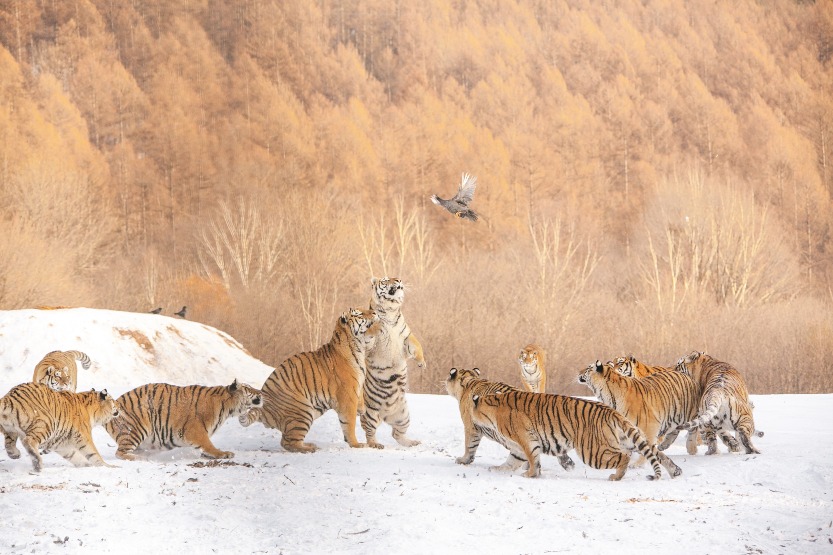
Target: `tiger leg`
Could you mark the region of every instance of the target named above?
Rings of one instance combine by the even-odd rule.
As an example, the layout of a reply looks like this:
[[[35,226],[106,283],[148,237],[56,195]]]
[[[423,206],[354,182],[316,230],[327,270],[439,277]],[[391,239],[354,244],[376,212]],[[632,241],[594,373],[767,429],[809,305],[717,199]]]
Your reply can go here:
[[[294,418],[287,418],[282,421],[280,427],[282,433],[281,444],[283,448],[290,452],[296,452],[309,453],[314,452],[318,449],[314,444],[303,442],[312,424],[313,419],[310,413],[301,414],[300,412],[294,415]]]
[[[611,481],[618,481],[622,479],[630,465],[630,455],[622,453],[613,461],[613,466],[617,471],[613,474],[609,475],[608,480]]]
[[[76,467],[97,466],[104,466],[113,467],[105,462],[95,447],[90,437],[88,444],[83,440],[74,445],[72,443],[55,448],[56,452]]]
[[[105,425],[105,428],[117,444],[116,457],[123,460],[132,461],[136,459],[136,455],[133,453],[142,443],[147,435],[146,429],[135,420],[129,422],[125,419],[118,418],[113,420]]]
[[[361,426],[365,433],[367,446],[381,450],[385,447],[376,440],[376,431],[381,421],[378,403],[375,402],[365,394],[364,398],[365,406],[365,413],[360,416]]]
[[[415,359],[418,367],[422,369],[426,369],[426,364],[424,358],[422,345],[412,333],[406,340],[405,345],[406,351],[408,356]]]
[[[229,459],[234,457],[234,453],[230,451],[223,451],[216,448],[211,441],[206,429],[198,426],[197,428],[186,433],[183,439],[192,446],[201,450],[202,457],[217,459]]]
[[[357,391],[342,391],[337,394],[336,398],[337,406],[335,407],[343,433],[345,441],[353,448],[360,448],[367,447],[367,443],[360,443],[357,438],[356,433],[356,423],[359,407],[365,405],[363,398],[363,391],[360,387]]]
[[[657,457],[661,465],[665,467],[671,477],[676,477],[682,474],[682,471],[679,466],[674,463],[669,457],[658,450]]]
[[[392,436],[399,444],[409,448],[420,444],[420,441],[407,437],[406,434],[410,424],[410,418],[409,411],[404,391],[401,391],[398,400],[388,413],[383,415],[383,420],[392,427]]]
[[[510,448],[510,452],[505,462],[492,468],[495,470],[506,471],[513,471],[523,466],[524,468],[528,469],[529,465],[523,451],[517,448]]]
[[[702,441],[701,436],[699,429],[694,430],[687,431],[686,447],[688,455],[696,455],[697,453],[698,447]]]
[[[465,451],[463,455],[455,459],[456,463],[465,465],[470,464],[473,460],[482,438],[482,435],[473,425],[465,426],[464,436]]]
[[[12,459],[18,459],[20,456],[20,452],[16,445],[18,437],[18,434],[14,432],[4,430],[5,434],[5,449],[8,455]]]
[[[667,433],[658,447],[659,450],[664,451],[673,444],[676,440],[680,432],[680,429],[674,429]]]
[[[34,472],[40,472],[43,464],[41,456],[39,452],[39,446],[41,442],[37,437],[28,433],[22,438],[22,442],[25,449],[29,454],[32,459],[33,465]]]
[[[759,450],[755,448],[751,441],[751,437],[755,434],[755,428],[751,417],[746,415],[742,415],[735,426],[739,438],[745,449],[747,454],[760,454]]]
[[[570,471],[574,470],[575,465],[573,461],[569,456],[565,450],[557,454],[557,456],[559,463],[565,471]]]
[[[718,450],[716,438],[716,430],[712,425],[707,424],[702,428],[701,432],[703,436],[703,441],[707,446],[708,448],[705,455],[713,455],[718,453]]]
[[[731,435],[732,434],[725,430],[721,430],[718,434],[722,442],[726,445],[730,452],[736,453],[740,451],[740,445],[737,439]]]
[[[532,434],[520,434],[519,441],[519,446],[522,450],[529,466],[524,475],[530,478],[538,477],[541,472],[541,466],[540,457],[542,449],[540,441],[536,438],[532,437]]]

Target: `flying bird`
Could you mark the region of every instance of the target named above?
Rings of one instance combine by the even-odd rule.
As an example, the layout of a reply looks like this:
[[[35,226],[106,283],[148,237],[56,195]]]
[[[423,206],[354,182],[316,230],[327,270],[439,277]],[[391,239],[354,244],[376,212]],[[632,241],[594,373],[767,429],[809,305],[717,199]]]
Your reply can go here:
[[[186,306],[183,306],[181,310],[177,312],[173,313],[176,315],[182,318],[185,318],[186,314]]]
[[[154,314],[160,314],[162,310],[162,307],[159,307],[149,312],[149,313]]]
[[[472,201],[476,186],[477,177],[463,172],[460,185],[456,194],[453,198],[446,200],[439,197],[436,194],[431,196],[432,202],[443,207],[449,212],[459,217],[473,221],[477,221],[478,217],[477,213],[469,208],[469,205]]]

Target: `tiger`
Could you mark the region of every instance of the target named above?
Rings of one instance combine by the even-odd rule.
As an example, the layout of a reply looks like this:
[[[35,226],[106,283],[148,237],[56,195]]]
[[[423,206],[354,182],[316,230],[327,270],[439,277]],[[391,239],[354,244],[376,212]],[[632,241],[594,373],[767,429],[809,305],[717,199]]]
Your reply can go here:
[[[582,462],[593,468],[613,468],[617,471],[609,476],[609,480],[618,481],[625,475],[633,451],[639,452],[651,463],[654,473],[648,479],[660,479],[662,465],[672,477],[680,476],[681,469],[647,440],[640,430],[611,408],[594,401],[553,394],[518,391],[472,397],[472,419],[475,424],[490,430],[516,458],[528,461],[529,467],[525,473],[526,477],[538,477],[541,471],[540,453],[562,456],[574,447]]]
[[[43,384],[55,391],[71,391],[72,384],[69,372],[64,369],[58,369],[53,366],[49,366],[43,375],[37,383]]]
[[[372,295],[369,307],[380,317],[381,331],[375,345],[367,351],[367,377],[364,387],[364,402],[367,410],[361,417],[361,424],[366,436],[368,446],[381,449],[383,445],[376,440],[376,430],[383,421],[391,426],[393,438],[401,445],[411,447],[421,443],[405,435],[411,422],[406,398],[407,382],[407,359],[413,358],[421,370],[426,368],[422,346],[407,324],[401,310],[404,299],[404,286],[399,278],[371,278]]]
[[[464,428],[464,443],[465,451],[463,455],[455,459],[456,463],[466,465],[472,462],[483,435],[501,444],[490,428],[483,428],[475,424],[472,420],[472,396],[477,395],[481,396],[518,390],[516,388],[501,382],[494,382],[481,378],[480,370],[475,368],[471,370],[452,368],[445,383],[446,391],[458,401],[460,414]],[[506,461],[499,469],[515,469],[524,464],[526,459],[516,457],[511,451]],[[565,454],[559,458],[566,469],[572,469],[575,463]]]
[[[545,364],[546,353],[539,345],[532,343],[525,346],[520,352],[518,360],[520,366],[522,382],[530,392],[546,392],[546,384],[547,378]]]
[[[754,408],[750,400],[745,382],[738,370],[728,363],[717,360],[704,353],[695,351],[677,361],[677,367],[680,371],[689,373],[700,389],[700,398],[696,417],[679,425],[679,430],[690,430],[703,427],[719,430],[722,434],[732,431],[736,432],[739,440],[748,454],[761,452],[751,443],[751,436],[763,437],[764,433],[756,430],[752,412]],[[717,444],[713,433],[707,434],[706,441],[708,447],[706,455],[717,454]]]
[[[168,450],[178,447],[192,447],[200,449],[202,456],[209,458],[226,459],[234,457],[234,452],[218,450],[209,439],[229,417],[241,415],[250,409],[262,405],[261,392],[251,386],[240,383],[235,379],[229,386],[203,386],[199,385],[179,386],[163,383],[145,384],[123,394],[116,401],[121,415],[104,425],[105,429],[117,444],[116,457],[129,461],[136,460],[135,451],[149,449],[161,449]]]
[[[77,373],[76,358],[82,365],[85,370],[90,369],[91,361],[88,355],[82,352],[75,350],[68,351],[53,351],[48,353],[36,366],[34,372],[32,381],[41,384],[50,368],[61,370],[69,375],[69,380],[70,384],[67,390],[75,392],[77,387]]]
[[[40,472],[43,465],[40,449],[46,452],[54,450],[75,466],[111,466],[104,461],[93,442],[91,431],[93,426],[105,424],[120,413],[115,401],[105,390],[99,391],[92,390],[78,393],[70,391],[54,391],[44,384],[29,382],[13,387],[0,401],[0,428],[5,436],[5,448],[9,458],[16,459],[21,456],[16,444],[18,437],[22,438],[23,446],[32,459],[34,471]]]
[[[375,341],[381,330],[380,318],[371,310],[351,309],[339,317],[331,340],[314,351],[295,354],[286,360],[268,376],[262,388],[263,406],[250,410],[239,418],[241,425],[247,426],[259,421],[267,427],[277,429],[282,433],[281,444],[289,452],[313,452],[318,449],[315,445],[304,441],[313,421],[330,409],[337,412],[346,442],[353,448],[367,447],[356,438],[356,417],[366,411],[363,393],[366,369],[365,355],[368,349]]]
[[[677,426],[693,417],[696,413],[698,394],[697,385],[689,374],[672,370],[659,371],[640,379],[626,376],[615,370],[613,365],[604,365],[599,360],[588,366],[578,377],[578,382],[588,386],[601,402],[615,410],[640,429],[651,445],[656,445],[659,437],[666,436],[659,450],[671,445],[679,433]],[[696,450],[696,433],[689,434],[687,448]]]

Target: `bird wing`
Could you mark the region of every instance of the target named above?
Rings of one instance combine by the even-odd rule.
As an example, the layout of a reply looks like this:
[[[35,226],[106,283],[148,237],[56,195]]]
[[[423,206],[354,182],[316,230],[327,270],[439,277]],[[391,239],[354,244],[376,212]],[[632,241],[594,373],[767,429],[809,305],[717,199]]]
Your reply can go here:
[[[455,196],[452,200],[455,200],[465,205],[471,202],[475,191],[477,178],[474,176],[463,172],[462,176],[461,183]]]

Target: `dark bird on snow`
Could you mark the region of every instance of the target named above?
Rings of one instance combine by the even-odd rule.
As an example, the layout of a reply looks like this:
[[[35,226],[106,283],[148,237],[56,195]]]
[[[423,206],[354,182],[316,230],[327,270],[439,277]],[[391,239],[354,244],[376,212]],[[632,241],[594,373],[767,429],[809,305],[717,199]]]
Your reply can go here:
[[[162,307],[159,307],[149,312],[149,313],[154,314],[160,314],[162,310]]]
[[[173,313],[176,315],[182,318],[185,318],[186,314],[186,306],[183,306],[181,310],[177,312]]]
[[[469,205],[472,201],[476,186],[476,177],[463,172],[460,185],[456,194],[453,198],[446,200],[441,198],[436,195],[431,195],[432,202],[443,207],[453,215],[473,221],[477,221],[478,217],[477,213],[469,208]]]

